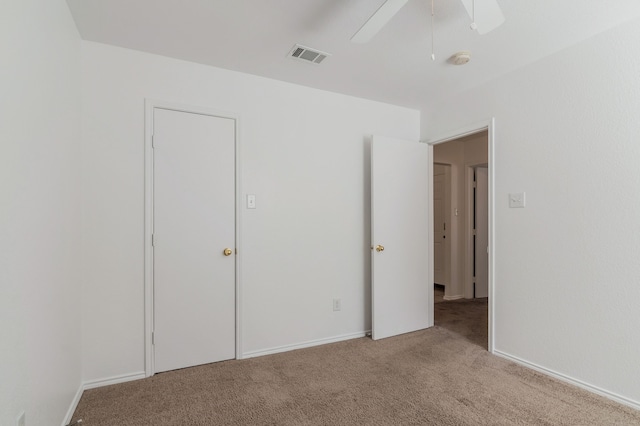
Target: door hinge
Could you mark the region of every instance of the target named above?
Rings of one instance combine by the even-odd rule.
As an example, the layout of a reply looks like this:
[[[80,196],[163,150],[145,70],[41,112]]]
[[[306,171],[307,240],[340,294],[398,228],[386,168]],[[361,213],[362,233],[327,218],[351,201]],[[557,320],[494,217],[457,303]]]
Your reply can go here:
[[[152,234],[151,239],[151,243],[152,247],[155,247],[155,234]]]
[[[477,188],[477,183],[474,179],[473,184],[473,188]]]
[[[152,142],[151,146],[152,144],[152,149],[155,149],[155,135],[151,135]]]
[[[471,235],[476,236],[476,229],[473,229],[473,234]]]
[[[155,345],[155,332],[152,332],[151,338],[152,342],[151,341],[152,345]]]
[[[446,222],[444,222],[443,225],[443,230],[446,231]]]

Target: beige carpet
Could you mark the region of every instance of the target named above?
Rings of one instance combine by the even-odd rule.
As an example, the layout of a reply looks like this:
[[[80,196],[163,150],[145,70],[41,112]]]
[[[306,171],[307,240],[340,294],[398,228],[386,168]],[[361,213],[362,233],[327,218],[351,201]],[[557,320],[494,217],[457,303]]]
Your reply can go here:
[[[437,327],[375,342],[366,338],[246,360],[224,362],[160,374],[148,379],[89,390],[84,393],[73,419],[83,418],[83,426],[163,425],[629,425],[640,424],[640,412],[636,411],[489,354],[486,350],[486,335],[477,336],[486,322],[486,299],[477,301],[455,301],[436,304]]]
[[[452,332],[459,337],[467,340],[485,349],[488,347],[488,298],[468,300],[464,299],[450,301],[445,301],[434,306],[434,319],[435,325],[446,329]]]

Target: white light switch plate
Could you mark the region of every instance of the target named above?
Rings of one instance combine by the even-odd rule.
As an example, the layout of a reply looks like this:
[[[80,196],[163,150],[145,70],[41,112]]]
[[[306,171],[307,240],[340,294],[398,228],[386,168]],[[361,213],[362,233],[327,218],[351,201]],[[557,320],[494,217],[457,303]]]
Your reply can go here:
[[[524,208],[525,206],[525,194],[526,193],[523,192],[519,193],[510,193],[509,196],[509,207],[512,208]]]
[[[256,196],[253,194],[248,194],[247,197],[247,208],[250,209],[255,209],[256,207]]]

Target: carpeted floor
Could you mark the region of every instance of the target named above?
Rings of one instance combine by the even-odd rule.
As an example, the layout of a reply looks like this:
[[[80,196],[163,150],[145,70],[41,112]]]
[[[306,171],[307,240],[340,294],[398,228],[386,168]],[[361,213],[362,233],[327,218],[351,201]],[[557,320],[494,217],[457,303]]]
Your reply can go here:
[[[488,347],[488,298],[482,298],[480,299],[462,299],[450,301],[445,301],[434,305],[434,325],[444,328],[469,341],[485,349]]]
[[[73,419],[83,418],[83,426],[151,425],[155,426],[176,425],[629,425],[640,424],[640,412],[631,409],[489,354],[486,350],[486,299],[470,301],[461,300],[436,304],[436,326],[430,329],[378,341],[365,338],[245,360],[228,361],[159,374],[151,378],[85,391]]]

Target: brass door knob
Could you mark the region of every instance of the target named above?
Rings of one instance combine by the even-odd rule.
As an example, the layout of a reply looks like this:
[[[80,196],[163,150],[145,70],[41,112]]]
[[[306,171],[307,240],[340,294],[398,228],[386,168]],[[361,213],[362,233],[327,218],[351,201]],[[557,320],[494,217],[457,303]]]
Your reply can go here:
[[[384,251],[384,246],[380,245],[377,245],[375,249],[376,249],[377,252],[381,252]]]
[[[232,249],[228,248],[225,248],[223,252],[223,253],[225,256],[229,256],[233,253]]]

